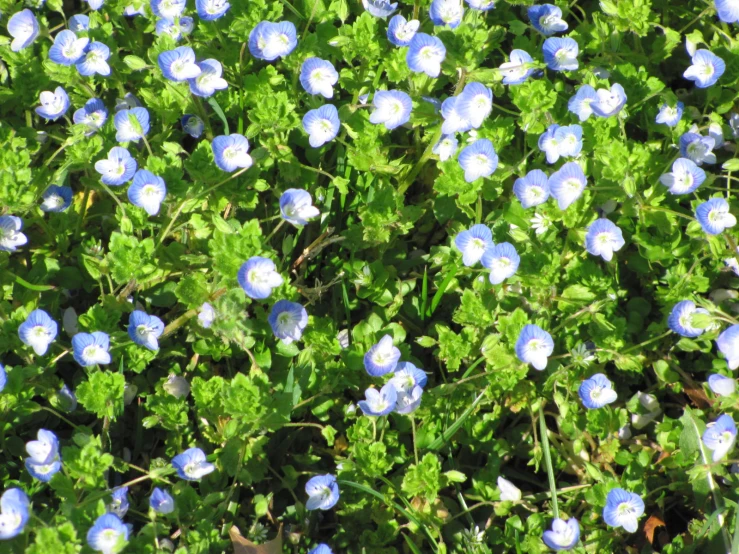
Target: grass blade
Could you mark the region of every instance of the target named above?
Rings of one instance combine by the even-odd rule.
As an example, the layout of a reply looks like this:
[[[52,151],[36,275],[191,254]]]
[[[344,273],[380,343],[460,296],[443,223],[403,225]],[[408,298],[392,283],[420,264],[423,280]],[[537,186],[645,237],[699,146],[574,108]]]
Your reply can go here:
[[[208,104],[209,104],[220,119],[224,126],[224,135],[230,135],[229,126],[226,117],[222,109],[215,98],[212,96],[207,99]]]
[[[479,405],[487,391],[487,386],[475,399],[472,404],[468,407],[452,425],[443,432],[441,436],[434,440],[426,449],[435,451],[440,449],[458,429],[462,426],[465,421]]]

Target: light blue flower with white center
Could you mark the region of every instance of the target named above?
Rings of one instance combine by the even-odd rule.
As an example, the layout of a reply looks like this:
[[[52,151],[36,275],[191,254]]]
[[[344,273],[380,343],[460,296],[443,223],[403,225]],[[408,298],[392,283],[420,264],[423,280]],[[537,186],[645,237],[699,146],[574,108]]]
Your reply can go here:
[[[308,552],[308,554],[333,554],[333,552],[330,548],[329,546],[324,543],[321,543],[313,549]]]
[[[550,37],[545,40],[542,48],[545,62],[550,69],[557,71],[561,71],[568,70],[573,71],[578,69],[579,65],[577,58],[579,54],[579,48],[578,44],[574,39],[567,37],[563,38],[555,37]]]
[[[509,62],[505,62],[498,67],[503,77],[502,83],[508,85],[518,85],[523,83],[534,73],[535,69],[531,66],[533,63],[533,59],[526,51],[519,49],[515,49],[511,51]]]
[[[310,193],[301,189],[288,189],[280,196],[280,214],[283,219],[294,226],[299,227],[307,224],[313,219],[320,215],[320,211],[316,207],[312,205],[312,199]]]
[[[98,11],[104,4],[104,0],[82,0],[87,2],[89,6],[90,9],[94,11]]]
[[[1,363],[0,366],[0,391],[1,393],[4,389],[7,383],[7,374],[5,369],[3,365]]]
[[[712,451],[712,461],[717,462],[723,459],[733,448],[736,440],[737,430],[735,423],[729,415],[723,414],[714,422],[708,424],[707,428],[702,437],[702,441],[707,448]]]
[[[285,300],[278,300],[274,305],[268,317],[268,321],[276,338],[281,340],[285,344],[290,344],[301,339],[303,331],[308,326],[308,313],[301,304]]]
[[[158,57],[158,64],[165,78],[171,81],[177,82],[181,82],[197,78],[201,73],[201,68],[196,62],[196,57],[193,49],[188,46],[181,46],[172,50],[161,52]]]
[[[149,499],[149,506],[156,512],[162,514],[169,514],[173,512],[175,508],[175,502],[169,491],[155,487]]]
[[[481,177],[488,177],[494,173],[498,165],[498,157],[490,140],[486,139],[480,139],[465,148],[460,152],[458,159],[460,165],[465,172],[465,182],[472,182]]]
[[[19,246],[25,245],[28,241],[26,235],[21,232],[23,225],[22,219],[16,216],[8,215],[2,215],[0,218],[0,251],[15,252]]]
[[[61,470],[61,460],[59,454],[59,444],[56,435],[52,432],[44,429],[40,429],[37,434],[37,440],[33,441],[29,441],[26,445],[26,450],[29,456],[24,462],[26,469],[33,478],[45,483],[49,482],[53,476]]]
[[[166,185],[162,178],[146,170],[140,169],[135,174],[131,185],[127,191],[127,196],[132,204],[145,210],[147,214],[152,216],[158,214],[162,203],[167,193]]]
[[[251,157],[248,153],[249,149],[249,141],[242,135],[236,134],[218,136],[213,139],[211,146],[214,155],[214,159],[217,167],[226,172],[232,172],[239,168],[245,169],[251,167],[253,161]]]
[[[598,373],[588,379],[583,381],[578,390],[578,394],[582,401],[584,406],[589,409],[596,409],[601,408],[617,400],[617,392],[614,390],[611,382],[604,374]]]
[[[419,20],[406,20],[403,16],[398,14],[392,17],[388,25],[387,33],[387,37],[390,42],[396,46],[408,46],[417,32],[420,25]]]
[[[513,191],[523,207],[526,209],[539,205],[547,201],[550,195],[549,182],[549,177],[541,170],[535,169],[530,171],[523,177],[517,179],[514,184]]]
[[[715,84],[725,71],[726,67],[725,61],[708,50],[704,49],[699,49],[692,55],[691,66],[683,73],[683,77],[694,82],[697,88],[707,88]]]
[[[68,109],[70,104],[69,98],[65,90],[59,85],[53,93],[49,91],[44,91],[40,93],[40,106],[34,110],[40,116],[52,121],[58,119],[64,115]]]
[[[21,341],[25,344],[32,347],[35,353],[40,356],[45,355],[51,342],[55,340],[58,330],[58,325],[44,310],[36,309],[31,312],[23,323],[18,327],[18,334]]]
[[[446,49],[441,40],[437,37],[422,33],[416,33],[410,43],[406,56],[406,61],[408,66],[411,71],[424,73],[433,78],[438,77],[441,71],[441,64],[446,55]]]
[[[284,22],[274,23],[267,21],[262,21],[250,32],[248,44],[251,54],[256,58],[268,61],[276,60],[279,57],[284,57],[291,53],[297,45],[297,32],[294,24],[288,21]]]
[[[496,244],[484,252],[482,259],[482,264],[486,269],[490,270],[489,279],[491,284],[496,285],[501,283],[515,274],[520,264],[520,258],[514,246],[507,242]]]
[[[682,117],[684,109],[684,104],[678,101],[674,107],[665,103],[660,108],[660,110],[655,120],[657,124],[664,124],[670,127],[673,127],[677,125]]]
[[[457,103],[459,99],[459,96],[452,96],[443,101],[441,108],[441,114],[444,120],[442,124],[442,133],[445,135],[453,135],[458,132],[465,132],[472,129],[472,123],[464,118],[457,109]]]
[[[709,136],[714,139],[714,148],[721,148],[725,143],[722,125],[717,123],[713,122],[709,124],[708,131]]]
[[[477,82],[471,82],[466,85],[463,91],[457,98],[455,109],[463,119],[469,121],[473,128],[479,128],[492,111],[493,97],[492,90]]]
[[[732,325],[721,333],[715,341],[720,352],[724,354],[729,368],[733,370],[739,367],[739,325]]]
[[[693,327],[692,322],[693,314],[697,313],[708,315],[708,310],[701,308],[697,308],[695,304],[689,300],[684,300],[676,304],[671,311],[667,321],[669,328],[674,332],[683,337],[694,338],[699,336],[706,330],[699,328]]]
[[[237,274],[237,279],[240,285],[249,298],[260,300],[268,298],[271,294],[273,289],[283,284],[283,278],[277,271],[274,262],[270,259],[258,256],[254,256],[242,264]]]
[[[549,126],[545,132],[541,134],[538,140],[538,146],[541,151],[545,153],[547,162],[551,164],[555,163],[560,158],[560,147],[557,132],[560,127],[558,124],[553,124]]]
[[[562,18],[562,12],[560,8],[551,4],[529,6],[527,14],[530,21],[533,27],[545,36],[550,36],[556,33],[568,30],[568,24]]]
[[[386,383],[379,391],[374,388],[368,388],[365,392],[365,400],[359,401],[358,404],[364,415],[376,417],[384,416],[392,412],[395,408],[397,403],[398,393],[392,383]]]
[[[486,251],[494,246],[491,229],[484,224],[477,224],[472,226],[469,230],[462,231],[455,236],[454,243],[457,249],[462,253],[463,259],[463,264],[468,267],[472,267],[480,261]]]
[[[107,159],[99,160],[95,163],[95,170],[101,174],[101,180],[104,184],[112,186],[120,186],[132,179],[137,169],[137,162],[130,154],[127,149],[120,147],[114,147],[109,151]]]
[[[189,481],[195,481],[201,479],[215,470],[215,465],[211,463],[207,462],[206,455],[200,448],[195,447],[189,449],[182,453],[177,455],[172,459],[171,464],[176,470],[179,477]]]
[[[111,70],[107,61],[110,55],[110,50],[105,44],[96,41],[89,44],[86,49],[82,57],[77,61],[76,66],[79,73],[83,76],[90,76],[97,74],[104,76],[110,75]]]
[[[201,136],[204,130],[204,122],[198,116],[190,114],[185,114],[181,119],[181,124],[184,132],[188,133],[192,137],[197,139]]]
[[[568,126],[563,126],[556,129],[555,134],[555,139],[561,157],[575,157],[582,151],[582,135],[583,131],[580,125],[575,124]]]
[[[319,509],[322,510],[328,510],[335,506],[339,499],[340,495],[339,487],[335,476],[330,474],[311,477],[306,484],[305,491],[309,498],[306,504],[306,509],[311,511]]]
[[[196,0],[196,8],[199,18],[204,21],[210,21],[218,19],[224,15],[231,7],[230,3],[226,0]]]
[[[394,411],[399,414],[405,415],[414,412],[420,405],[424,389],[420,386],[414,386],[411,390],[405,391],[397,391],[397,397]]]
[[[628,532],[632,533],[636,531],[638,527],[638,519],[644,512],[645,506],[643,501],[637,494],[631,493],[621,488],[615,488],[608,492],[606,500],[606,505],[603,511],[603,518],[607,525],[614,527],[622,527]]]
[[[587,180],[580,165],[575,162],[568,162],[557,171],[550,176],[549,181],[550,194],[557,200],[560,210],[565,210],[581,196],[587,184]]]
[[[123,15],[127,17],[134,17],[138,15],[147,15],[143,5],[137,8],[132,3],[124,8]]]
[[[435,26],[446,26],[452,29],[457,28],[461,23],[464,13],[463,7],[461,2],[457,0],[432,0],[429,9],[429,17]]]
[[[611,261],[613,257],[613,253],[621,249],[625,243],[621,229],[608,219],[600,218],[595,221],[588,227],[585,239],[585,247],[588,252],[593,255],[600,256],[606,261]]]
[[[50,185],[42,195],[42,201],[40,207],[44,212],[64,212],[70,205],[72,200],[73,192],[70,187],[64,186]]]
[[[0,499],[0,540],[8,540],[20,535],[23,531],[30,518],[30,502],[25,492],[18,488],[10,488],[5,491]]]
[[[69,30],[75,33],[89,30],[89,16],[82,14],[77,14],[69,18],[68,23]]]
[[[475,10],[482,11],[488,11],[494,9],[495,5],[495,0],[465,0],[469,7]]]
[[[443,135],[433,148],[432,153],[438,156],[440,161],[445,161],[454,156],[458,146],[458,141],[454,135]]]
[[[214,59],[206,59],[196,64],[200,72],[196,77],[188,79],[191,93],[197,96],[206,98],[212,96],[216,91],[226,89],[229,85],[222,77],[222,67],[220,62]]]
[[[133,342],[150,350],[155,351],[159,349],[158,338],[162,335],[165,326],[161,319],[153,315],[149,315],[145,312],[140,310],[136,310],[129,316],[128,334]]]
[[[537,325],[532,324],[528,324],[523,327],[520,333],[515,346],[515,351],[519,360],[527,364],[531,364],[535,369],[541,371],[546,368],[548,360],[554,349],[554,343],[550,334]]]
[[[112,361],[109,352],[109,336],[103,332],[96,331],[90,334],[86,333],[77,333],[72,337],[73,357],[83,367],[108,364]]]
[[[120,487],[113,490],[111,503],[107,507],[108,512],[112,513],[121,518],[125,516],[129,509],[130,505],[127,494],[128,492],[128,487]]]
[[[76,124],[85,124],[88,128],[88,132],[85,133],[86,136],[90,136],[96,132],[107,122],[108,112],[102,100],[94,97],[87,101],[83,107],[75,111],[73,115],[73,122]]]
[[[309,57],[302,63],[299,80],[302,86],[310,95],[321,95],[326,98],[333,98],[333,87],[338,81],[339,76],[332,63],[326,60],[315,57]]]
[[[739,23],[739,1],[735,0],[714,0],[714,4],[720,21],[727,23]]]
[[[364,354],[364,367],[368,374],[373,377],[378,377],[393,372],[397,368],[401,354],[399,349],[394,346],[392,336],[386,334]]]
[[[704,232],[711,235],[716,235],[722,233],[725,229],[730,228],[736,225],[737,221],[735,216],[729,212],[729,204],[724,198],[712,198],[711,199],[699,205],[696,209],[696,218],[700,224]]]
[[[186,16],[173,20],[164,18],[156,20],[155,33],[158,35],[169,35],[175,42],[179,41],[182,37],[190,34],[194,27],[194,20],[190,17]]]
[[[599,89],[596,91],[597,99],[591,103],[591,109],[596,116],[606,118],[617,114],[622,110],[627,100],[627,97],[623,88],[620,84],[614,83],[610,89]]]
[[[121,552],[125,547],[128,541],[129,533],[129,529],[121,520],[118,516],[112,513],[106,513],[96,519],[95,523],[89,530],[87,534],[87,543],[90,548],[95,551],[104,554],[115,554]]]
[[[143,138],[149,131],[150,127],[148,111],[142,107],[135,107],[130,109],[123,109],[117,112],[114,118],[114,125],[116,129],[116,140],[119,142],[128,142],[137,141]]]
[[[152,11],[157,17],[173,20],[181,16],[183,13],[186,6],[186,0],[150,0],[150,6]]]
[[[57,399],[61,406],[64,411],[68,412],[72,412],[76,410],[78,403],[77,397],[74,393],[66,384],[62,384],[62,386],[57,393]]]
[[[580,121],[585,121],[593,114],[592,103],[598,100],[598,96],[594,88],[589,85],[583,85],[578,90],[576,94],[569,99],[568,104],[568,110],[577,115]]]
[[[211,304],[205,301],[199,308],[198,318],[200,325],[204,328],[210,328],[212,324],[215,320],[217,315],[215,310]]]
[[[397,10],[397,2],[392,3],[388,0],[362,0],[362,4],[365,10],[375,17],[386,18]]]
[[[428,379],[427,375],[423,370],[418,368],[410,362],[399,362],[396,367],[393,376],[390,381],[398,393],[409,393],[417,386],[422,388],[426,386]]]
[[[322,146],[326,143],[332,141],[337,135],[340,129],[340,122],[338,112],[335,106],[331,104],[327,104],[317,109],[314,109],[307,112],[302,121],[303,128],[309,136],[309,142],[312,147],[317,148]]]
[[[56,36],[53,44],[49,50],[48,54],[51,61],[58,64],[68,66],[76,64],[82,58],[89,43],[89,38],[85,37],[78,38],[76,34],[70,30],[62,30]]]
[[[566,521],[556,517],[552,522],[551,530],[547,530],[543,533],[542,538],[543,542],[550,548],[556,551],[564,551],[571,550],[579,542],[580,536],[580,527],[577,519],[571,518]]]
[[[706,173],[691,160],[686,158],[679,158],[673,163],[671,172],[660,176],[660,181],[664,186],[668,187],[669,192],[674,195],[688,194],[693,192],[706,180]]]
[[[10,36],[14,38],[11,43],[11,51],[17,52],[31,45],[35,40],[39,33],[39,26],[36,17],[30,9],[25,9],[12,15],[8,21],[7,29]]]
[[[390,90],[388,91],[378,91],[374,94],[372,103],[374,108],[369,118],[370,123],[375,124],[384,124],[387,130],[392,130],[409,121],[412,108],[412,101],[409,95],[404,92],[396,90]]]
[[[715,138],[709,136],[705,137],[693,132],[686,132],[680,138],[680,151],[682,156],[691,160],[700,166],[704,163],[711,164],[716,164],[716,155],[712,152],[715,145]]]
[[[709,387],[713,393],[723,397],[730,396],[736,392],[737,383],[735,379],[718,374],[710,374],[707,380]]]

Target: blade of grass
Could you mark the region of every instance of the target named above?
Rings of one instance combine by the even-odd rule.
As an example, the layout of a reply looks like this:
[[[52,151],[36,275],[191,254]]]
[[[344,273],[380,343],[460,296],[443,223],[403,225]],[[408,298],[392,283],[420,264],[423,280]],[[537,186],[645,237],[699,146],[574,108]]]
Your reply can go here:
[[[428,280],[427,267],[424,267],[424,274],[422,283],[421,302],[421,311],[420,315],[423,322],[426,317],[427,304],[428,300]]]
[[[539,414],[540,432],[545,462],[551,494],[553,515],[555,519],[559,519],[559,514],[557,493],[556,482],[552,465],[551,454],[548,437],[543,407],[543,400],[539,407]]]
[[[456,265],[446,276],[439,288],[432,299],[431,305],[427,315],[431,317],[439,304],[442,297],[450,283],[455,276],[459,268]]]
[[[479,405],[487,391],[487,386],[475,399],[472,404],[468,407],[452,425],[443,432],[441,436],[434,440],[426,449],[435,451],[440,449],[458,429],[462,426],[465,421]]]
[[[224,126],[224,135],[230,135],[229,126],[226,117],[222,109],[215,98],[212,96],[207,99],[208,103],[221,120]]]

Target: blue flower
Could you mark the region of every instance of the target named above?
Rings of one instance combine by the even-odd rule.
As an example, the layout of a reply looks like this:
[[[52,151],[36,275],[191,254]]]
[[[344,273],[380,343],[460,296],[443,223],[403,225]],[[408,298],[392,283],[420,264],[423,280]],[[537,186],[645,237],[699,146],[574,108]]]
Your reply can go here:
[[[18,217],[10,215],[2,215],[0,218],[0,251],[15,252],[18,246],[24,246],[27,242],[27,238],[25,234],[21,232],[23,225],[22,219]]]
[[[181,46],[172,50],[161,52],[158,57],[158,64],[165,78],[171,81],[177,82],[181,82],[197,78],[201,73],[201,69],[196,62],[196,57],[193,49],[188,46]]]
[[[519,360],[527,364],[531,364],[536,369],[540,371],[545,369],[548,361],[547,359],[552,353],[554,349],[554,343],[550,334],[538,326],[532,324],[528,324],[523,327],[520,333],[515,346],[515,351]]]
[[[474,266],[481,260],[485,251],[494,246],[491,229],[484,224],[476,224],[468,230],[464,230],[457,234],[454,240],[454,244],[463,256],[463,264],[468,267]]]
[[[729,368],[733,370],[739,367],[739,325],[733,325],[721,333],[715,341],[720,352],[724,354]]]
[[[672,164],[672,172],[660,176],[660,182],[667,187],[670,193],[675,195],[688,194],[693,192],[706,180],[706,173],[691,160],[686,158],[679,158]]]
[[[572,549],[578,543],[580,536],[580,528],[577,519],[571,517],[567,522],[559,518],[555,518],[552,522],[551,530],[547,530],[543,533],[542,540],[548,547],[556,551],[564,551]]]
[[[100,364],[108,364],[112,361],[109,352],[109,338],[106,333],[97,331],[91,334],[85,333],[77,333],[72,337],[73,357],[81,366],[85,367]]]
[[[128,487],[119,487],[114,490],[112,494],[112,501],[107,507],[108,512],[112,513],[121,518],[128,512],[130,505],[127,494],[128,492]]]
[[[718,374],[710,374],[707,380],[711,391],[720,396],[730,396],[735,393],[737,384],[735,379]]]
[[[61,405],[64,410],[68,412],[72,412],[76,410],[78,402],[75,394],[69,388],[66,384],[62,384],[62,386],[57,394],[57,400]]]
[[[410,96],[404,92],[396,90],[390,90],[388,91],[378,91],[374,94],[373,101],[374,109],[369,118],[369,121],[374,124],[383,123],[388,130],[392,130],[409,121],[412,108],[412,102]]]
[[[396,368],[400,359],[401,354],[398,348],[394,346],[392,336],[386,334],[364,354],[364,365],[365,369],[370,376],[377,377],[393,372]]]
[[[482,264],[485,268],[490,270],[489,279],[491,284],[496,285],[513,276],[516,272],[520,263],[520,258],[514,246],[507,242],[497,244],[485,251],[482,260]]]
[[[288,21],[284,22],[274,23],[267,21],[262,21],[252,30],[249,36],[248,45],[251,54],[256,58],[268,61],[276,60],[279,57],[284,57],[291,53],[297,45],[297,33],[294,24]]]
[[[503,84],[510,85],[518,85],[523,83],[534,73],[535,69],[529,64],[533,64],[533,59],[526,51],[518,49],[513,49],[510,55],[510,61],[504,63],[499,66],[500,71],[503,76]]]
[[[556,162],[561,157],[572,157],[576,156],[581,152],[582,146],[582,127],[579,125],[574,125],[561,127],[556,124],[552,124],[540,137],[538,143],[540,150],[546,154],[547,162],[551,164]]]
[[[664,124],[670,127],[676,126],[682,117],[684,109],[684,104],[678,101],[675,107],[672,107],[665,103],[661,107],[659,112],[655,120],[657,124]]]
[[[85,136],[90,136],[100,129],[107,121],[108,113],[102,100],[96,98],[92,98],[86,102],[84,106],[73,113],[73,122],[76,124],[83,124],[88,127],[88,131]]]
[[[591,105],[594,102],[598,100],[598,96],[594,88],[589,85],[583,85],[578,90],[576,94],[569,99],[568,104],[568,110],[573,113],[576,114],[581,122],[586,120],[592,115],[593,111]]]
[[[488,177],[494,173],[498,165],[498,157],[492,143],[487,139],[479,139],[462,150],[458,157],[459,164],[465,172],[465,182],[472,182],[481,177]]]
[[[146,13],[143,5],[137,9],[133,4],[124,7],[123,15],[127,17],[134,17],[138,15],[145,15]]]
[[[201,326],[205,328],[209,328],[212,324],[216,318],[216,314],[215,310],[210,303],[205,302],[199,307],[198,319]]]
[[[312,147],[317,148],[322,146],[326,143],[332,141],[338,134],[340,127],[340,122],[338,112],[335,106],[331,104],[327,104],[317,109],[309,110],[302,119],[303,128],[309,136],[309,142]]]
[[[579,164],[575,162],[568,162],[557,171],[550,176],[549,180],[550,194],[557,200],[560,210],[565,210],[581,196],[587,184],[586,178]]]
[[[525,209],[545,203],[550,195],[549,182],[548,184],[549,177],[541,170],[535,169],[530,171],[523,177],[517,179],[514,184],[513,191],[523,207]]]
[[[733,448],[736,439],[737,429],[734,421],[729,415],[723,414],[714,422],[707,425],[707,428],[702,437],[703,442],[707,448],[713,452],[712,457],[712,462],[717,462],[723,459]]]
[[[541,5],[535,5],[528,8],[528,17],[533,27],[545,36],[549,36],[559,32],[567,31],[568,25],[562,18],[562,12],[559,7],[549,4],[543,4]]]
[[[683,73],[683,77],[694,82],[698,88],[707,88],[715,84],[723,74],[726,68],[726,64],[722,59],[706,49],[699,49],[692,55],[691,66]]]
[[[143,106],[136,96],[131,93],[125,93],[123,98],[118,98],[115,107],[116,112]]]
[[[45,212],[63,212],[70,206],[73,194],[72,188],[65,186],[50,185],[42,195],[41,209]]]
[[[199,18],[204,21],[210,21],[215,20],[223,16],[231,7],[230,3],[226,0],[196,0],[196,8]]]
[[[110,75],[111,70],[107,61],[110,55],[110,50],[105,44],[95,41],[88,45],[83,56],[77,61],[76,66],[79,73],[83,76],[91,76],[97,74],[104,76]]]
[[[414,72],[421,72],[433,78],[439,77],[441,69],[441,62],[445,59],[446,53],[446,49],[441,40],[437,37],[422,33],[416,33],[410,43],[406,56],[406,61],[410,70]]]
[[[288,189],[281,195],[279,203],[280,205],[280,215],[286,221],[297,227],[305,225],[311,220],[319,216],[320,212],[316,207],[312,205],[312,199],[310,193],[301,189]]]
[[[716,156],[712,151],[715,146],[715,137],[704,137],[696,133],[690,132],[686,132],[680,138],[680,151],[682,156],[686,157],[694,162],[698,165],[702,165],[703,163],[712,164],[716,164]]]
[[[116,186],[122,185],[132,179],[137,170],[137,162],[130,154],[127,149],[120,147],[114,147],[109,151],[107,159],[103,159],[96,162],[94,167],[97,172],[101,174],[101,181],[107,185]]]
[[[610,89],[599,89],[596,91],[597,99],[591,103],[592,112],[597,116],[606,118],[614,115],[621,111],[627,100],[627,97],[623,88],[619,83],[614,83]]]
[[[734,0],[714,0],[714,4],[720,21],[727,23],[735,23],[739,22],[739,4]]]
[[[283,279],[277,271],[273,261],[265,257],[254,256],[241,265],[237,275],[237,280],[247,296],[253,299],[265,299],[269,297],[273,289],[279,286],[283,283]]]
[[[473,124],[461,116],[457,109],[457,103],[459,99],[459,96],[452,96],[443,101],[441,108],[441,114],[444,119],[442,126],[442,133],[445,135],[452,135],[457,132],[465,132],[471,130]]]
[[[119,552],[123,549],[128,541],[129,529],[116,514],[106,513],[96,519],[95,523],[89,530],[87,534],[87,543],[92,550],[106,554],[111,554]]]
[[[0,366],[0,391],[1,393],[4,389],[7,383],[7,374],[5,369],[3,365],[1,363]]]
[[[727,228],[733,227],[737,222],[736,217],[729,212],[729,204],[724,198],[712,198],[711,199],[699,205],[696,209],[696,218],[700,224],[704,232],[711,235],[716,235],[721,233]]]
[[[249,149],[249,142],[243,135],[237,134],[216,136],[213,140],[211,146],[213,152],[216,165],[222,170],[228,172],[232,172],[239,168],[250,168],[253,162],[251,157],[248,153]]]
[[[390,42],[396,46],[408,46],[418,30],[420,24],[419,20],[412,20],[408,21],[400,14],[393,16],[388,25],[387,37]]]
[[[577,58],[579,51],[578,43],[574,39],[567,37],[564,38],[552,37],[546,39],[542,47],[545,62],[550,69],[558,71],[569,70],[577,70],[579,66]]]
[[[463,91],[457,98],[455,109],[462,118],[470,122],[473,128],[479,128],[492,110],[493,98],[492,90],[477,82],[471,82],[466,85]]]
[[[75,33],[89,30],[89,16],[82,14],[77,14],[69,18],[68,22],[68,26],[69,30]]]
[[[495,0],[465,0],[470,7],[475,10],[482,11],[488,11],[494,9],[495,5]]]
[[[327,98],[333,98],[333,87],[338,81],[339,75],[331,62],[315,57],[309,57],[302,63],[300,74],[300,82],[306,92],[312,95],[321,95]]]
[[[697,308],[695,304],[689,300],[684,300],[676,304],[673,308],[667,320],[668,326],[671,330],[681,336],[692,338],[697,337],[704,333],[705,329],[693,327],[692,322],[692,317],[694,313],[707,314],[710,312],[702,308]]]
[[[144,209],[148,215],[157,215],[167,192],[166,186],[164,180],[160,177],[146,170],[139,169],[134,176],[132,184],[127,191],[127,195],[131,203],[136,206]]]
[[[324,475],[315,476],[308,480],[305,487],[305,491],[309,498],[306,504],[306,509],[311,511],[317,509],[324,510],[328,510],[335,506],[339,499],[340,495],[340,491],[335,476],[329,474]]]
[[[644,512],[645,505],[643,501],[638,495],[629,492],[621,488],[615,488],[608,492],[606,500],[606,505],[603,512],[604,521],[610,526],[615,527],[622,527],[628,532],[632,533],[636,531],[638,527],[638,519]]]
[[[552,124],[547,128],[545,132],[541,134],[538,140],[538,146],[540,151],[544,152],[548,163],[553,164],[560,158],[560,152],[558,140],[556,134],[557,130],[561,127],[557,124]]]
[[[155,33],[158,35],[169,35],[176,42],[180,40],[182,36],[190,34],[194,26],[193,18],[185,16],[186,17],[181,17],[177,20],[173,20],[164,18],[156,20]]]
[[[223,90],[227,88],[228,84],[222,77],[222,66],[216,59],[207,59],[198,63],[199,73],[198,77],[190,78],[189,81],[190,91],[197,96],[206,98],[211,96],[218,90]]]
[[[61,461],[59,455],[59,444],[56,435],[52,432],[44,429],[40,429],[37,434],[37,440],[33,441],[29,441],[26,445],[26,450],[30,457],[25,459],[25,466],[30,475],[41,482],[48,483],[54,475],[61,470]]]
[[[198,116],[190,114],[185,114],[181,119],[181,123],[183,131],[187,133],[194,138],[198,138],[202,135],[204,128],[204,122]]]
[[[333,554],[333,553],[329,546],[323,543],[321,543],[313,549],[308,552],[308,554]]]
[[[137,141],[143,138],[148,133],[150,128],[148,111],[142,107],[135,107],[130,109],[123,109],[117,112],[114,118],[114,125],[116,129],[116,140],[119,142],[126,142]]]
[[[429,17],[435,26],[447,26],[451,29],[457,28],[460,24],[464,13],[462,3],[457,0],[432,0],[429,9]]]
[[[64,115],[68,109],[70,104],[69,98],[65,90],[59,86],[53,93],[49,91],[44,91],[40,93],[40,106],[35,109],[36,113],[40,116],[52,121],[58,119]]]
[[[156,316],[146,314],[144,311],[136,310],[129,316],[128,335],[135,344],[145,347],[150,350],[154,351],[159,350],[158,339],[162,334],[165,327],[161,319]]]
[[[458,146],[458,142],[455,136],[453,135],[443,135],[439,141],[432,149],[432,153],[438,156],[440,161],[445,161],[454,156]]]
[[[53,342],[57,335],[58,327],[57,323],[50,317],[48,313],[40,309],[36,309],[31,312],[23,323],[18,327],[18,334],[21,341],[25,344],[32,347],[35,353],[41,356],[45,355],[51,342]]]
[[[173,20],[181,16],[183,13],[186,6],[186,0],[150,0],[150,6],[152,11],[157,17]]]
[[[58,64],[68,66],[76,64],[79,60],[83,58],[85,50],[89,43],[89,38],[86,37],[78,38],[74,32],[70,30],[62,30],[56,36],[53,44],[49,50],[48,54],[51,61]]]
[[[423,370],[418,368],[410,362],[399,362],[396,366],[393,377],[389,381],[394,387],[398,393],[407,393],[411,391],[417,386],[422,388],[426,386],[428,379],[427,375]]]
[[[8,32],[13,39],[11,46],[12,52],[17,52],[27,47],[33,43],[39,34],[39,27],[38,22],[34,14],[28,9],[24,9],[10,17],[7,27]]]
[[[363,8],[372,15],[376,17],[384,18],[394,13],[397,8],[398,3],[392,3],[388,0],[362,0]]]
[[[96,11],[100,9],[104,4],[104,0],[82,0],[87,2],[91,10]]]
[[[22,533],[30,518],[29,510],[30,504],[29,500],[25,492],[18,488],[10,488],[5,491],[0,499],[0,540],[7,540],[15,537]]]
[[[395,409],[397,403],[398,393],[392,383],[386,383],[379,392],[376,388],[368,388],[365,392],[365,400],[357,402],[359,407],[365,415],[377,417],[387,415]]]
[[[601,218],[596,220],[588,227],[585,239],[585,247],[588,252],[593,255],[600,256],[606,261],[611,261],[614,252],[619,250],[623,247],[625,243],[621,229],[608,219]]]
[[[149,499],[149,504],[152,509],[158,513],[163,514],[168,514],[173,512],[175,508],[175,503],[173,497],[165,490],[155,487]]]
[[[584,406],[589,409],[597,409],[613,402],[617,399],[617,393],[613,389],[612,384],[604,374],[598,373],[583,381],[578,390],[578,394],[582,401]]]
[[[215,465],[207,461],[205,453],[199,448],[190,448],[184,452],[175,456],[171,462],[172,466],[176,469],[179,477],[186,480],[193,481],[199,480],[215,470]]]
[[[423,389],[421,386],[414,386],[410,391],[397,391],[397,397],[394,410],[396,413],[405,415],[413,412],[419,407],[422,399]]]
[[[300,304],[285,300],[280,300],[273,305],[268,321],[276,338],[281,340],[285,345],[301,339],[303,331],[306,327],[308,323],[308,314],[304,307]]]

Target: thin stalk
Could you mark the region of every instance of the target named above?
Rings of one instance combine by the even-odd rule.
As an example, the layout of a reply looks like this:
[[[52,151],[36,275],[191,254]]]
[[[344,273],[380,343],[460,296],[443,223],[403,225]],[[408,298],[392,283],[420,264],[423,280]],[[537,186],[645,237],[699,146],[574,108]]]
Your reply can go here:
[[[552,501],[552,509],[555,520],[559,518],[559,513],[557,493],[556,483],[552,463],[548,436],[543,406],[543,401],[539,407],[539,419],[543,453],[547,472]]]

